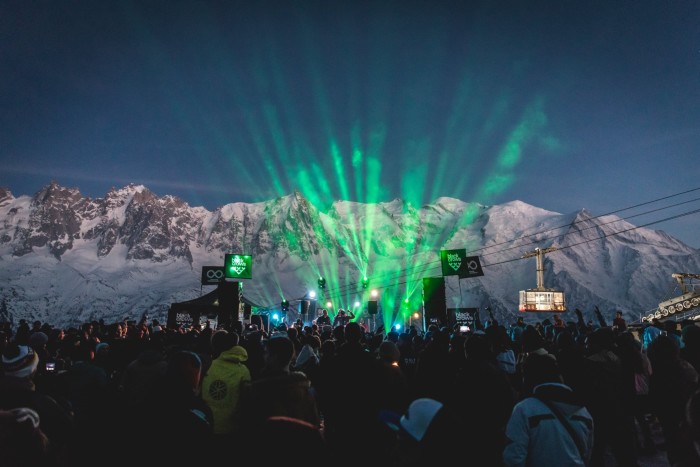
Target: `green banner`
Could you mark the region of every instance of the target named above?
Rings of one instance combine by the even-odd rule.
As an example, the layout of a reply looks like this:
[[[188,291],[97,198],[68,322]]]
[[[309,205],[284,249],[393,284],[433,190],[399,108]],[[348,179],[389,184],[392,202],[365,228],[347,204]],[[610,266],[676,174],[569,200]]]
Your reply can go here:
[[[226,254],[224,268],[225,278],[236,279],[252,279],[252,255],[232,254]]]

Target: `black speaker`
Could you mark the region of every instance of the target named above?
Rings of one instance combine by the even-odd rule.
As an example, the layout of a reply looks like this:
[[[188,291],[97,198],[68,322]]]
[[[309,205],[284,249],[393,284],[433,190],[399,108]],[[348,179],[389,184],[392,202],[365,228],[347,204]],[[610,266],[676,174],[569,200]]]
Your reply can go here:
[[[243,306],[243,318],[244,320],[248,320],[251,318],[252,306],[249,304],[244,303]]]
[[[378,302],[375,300],[370,300],[372,301],[368,301],[367,310],[368,310],[368,314],[373,315],[377,314],[378,312]]]
[[[423,306],[426,323],[435,323],[441,326],[449,326],[447,318],[445,292],[445,285],[443,276],[436,278],[423,278]]]
[[[218,322],[228,326],[234,321],[239,320],[240,304],[240,291],[239,282],[221,282],[218,287],[219,305],[219,313]]]

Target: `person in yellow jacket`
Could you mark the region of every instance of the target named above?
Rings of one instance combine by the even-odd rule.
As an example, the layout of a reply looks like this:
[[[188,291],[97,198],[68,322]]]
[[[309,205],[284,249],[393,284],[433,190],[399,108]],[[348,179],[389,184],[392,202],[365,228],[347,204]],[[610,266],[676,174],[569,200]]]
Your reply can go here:
[[[215,440],[220,440],[221,444],[239,429],[239,405],[241,384],[252,379],[249,370],[245,364],[248,358],[246,349],[239,345],[239,337],[238,333],[219,330],[213,334],[211,340],[213,355],[219,355],[213,361],[202,381],[202,398],[209,406],[213,413],[214,424],[213,429]]]

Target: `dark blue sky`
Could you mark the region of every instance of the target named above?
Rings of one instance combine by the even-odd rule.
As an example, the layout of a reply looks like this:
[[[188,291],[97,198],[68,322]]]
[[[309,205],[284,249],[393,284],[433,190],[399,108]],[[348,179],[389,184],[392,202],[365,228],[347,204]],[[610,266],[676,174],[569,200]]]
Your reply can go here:
[[[422,204],[443,195],[490,205],[517,199],[563,214],[585,208],[598,215],[700,187],[700,3],[696,1],[386,1],[147,1],[3,1],[0,5],[0,183],[17,195],[32,194],[53,179],[95,198],[129,183],[143,184],[159,195],[172,194],[210,209],[235,201],[259,201],[300,190],[316,203],[326,204],[337,198],[369,202],[402,198]],[[637,226],[699,209],[700,190],[620,215],[625,216],[689,200],[683,205],[630,219]],[[698,248],[700,215],[694,214],[649,226],[663,230]]]

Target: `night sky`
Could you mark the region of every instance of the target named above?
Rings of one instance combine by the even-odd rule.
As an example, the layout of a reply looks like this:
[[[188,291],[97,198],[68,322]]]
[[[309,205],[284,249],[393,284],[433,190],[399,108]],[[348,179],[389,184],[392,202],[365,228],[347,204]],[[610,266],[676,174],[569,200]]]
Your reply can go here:
[[[173,193],[192,205],[214,209],[226,203],[263,201],[299,190],[321,209],[335,200],[378,202],[401,198],[417,206],[445,196],[492,205],[517,199],[553,211],[568,213],[584,208],[598,215],[663,198],[668,199],[618,214],[634,224],[664,230],[694,247],[700,247],[700,214],[682,215],[700,209],[700,161],[700,3],[696,0],[650,1],[438,1],[59,1],[0,1],[0,184],[18,195],[31,195],[52,180],[95,198],[131,183],[143,184],[160,196]]]

